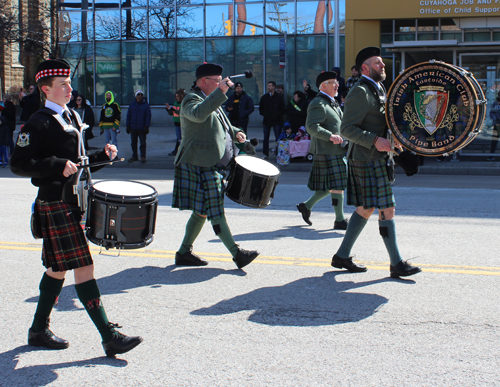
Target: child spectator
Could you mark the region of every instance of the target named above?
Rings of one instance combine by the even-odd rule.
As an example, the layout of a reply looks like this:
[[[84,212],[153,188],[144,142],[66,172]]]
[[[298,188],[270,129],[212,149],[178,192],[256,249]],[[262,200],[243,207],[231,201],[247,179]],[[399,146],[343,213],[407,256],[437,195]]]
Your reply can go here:
[[[282,132],[278,138],[277,143],[277,163],[280,165],[287,165],[290,163],[289,142],[294,140],[295,135],[292,131],[292,127],[290,123],[286,122],[283,127]]]

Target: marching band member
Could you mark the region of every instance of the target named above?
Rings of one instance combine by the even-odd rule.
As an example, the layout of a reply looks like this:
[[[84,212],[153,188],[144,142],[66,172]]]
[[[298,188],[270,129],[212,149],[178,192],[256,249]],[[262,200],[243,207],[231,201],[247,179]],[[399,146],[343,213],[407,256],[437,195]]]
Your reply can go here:
[[[362,73],[360,80],[354,85],[347,96],[341,128],[341,135],[350,141],[348,152],[349,166],[349,176],[347,188],[347,204],[356,206],[356,210],[351,217],[342,244],[332,260],[332,266],[338,268],[344,268],[352,272],[365,272],[368,268],[352,261],[351,250],[358,237],[369,219],[377,207],[379,214],[379,230],[390,257],[390,271],[391,277],[409,276],[421,272],[420,268],[403,261],[400,255],[397,243],[394,217],[395,213],[395,201],[391,184],[388,177],[385,157],[391,150],[391,144],[387,138],[387,128],[385,116],[385,105],[386,95],[382,82],[386,79],[385,66],[380,55],[380,48],[374,47],[367,47],[359,52],[356,58],[356,66]]]
[[[331,194],[332,204],[335,210],[336,218],[333,229],[346,230],[348,223],[343,213],[344,193],[347,183],[347,161],[345,155],[345,149],[341,146],[343,139],[340,135],[340,128],[342,117],[342,112],[335,98],[338,93],[339,84],[337,80],[337,73],[330,71],[320,73],[317,77],[316,82],[319,92],[309,105],[307,111],[306,128],[312,139],[310,151],[314,156],[313,163],[307,187],[315,193],[305,202],[298,204],[297,207],[305,222],[311,225],[310,216],[313,206]]]
[[[37,65],[36,80],[41,93],[46,99],[45,107],[32,115],[19,134],[11,162],[11,171],[19,176],[31,177],[32,184],[38,187],[35,210],[43,237],[42,262],[47,269],[40,283],[40,295],[33,322],[28,335],[29,345],[46,347],[52,349],[66,349],[69,345],[68,341],[54,335],[49,328],[49,317],[62,289],[67,270],[73,270],[76,293],[101,335],[104,349],[108,357],[131,350],[141,342],[143,338],[126,336],[116,330],[119,326],[108,321],[97,283],[94,277],[94,265],[83,230],[80,224],[82,213],[77,205],[62,200],[64,184],[78,171],[80,137],[72,130],[66,130],[64,123],[75,128],[80,129],[74,112],[70,111],[66,105],[70,100],[72,90],[69,64],[62,60],[48,60]],[[115,145],[107,144],[103,150],[89,157],[90,162],[99,162],[113,159],[117,152]]]
[[[182,210],[191,210],[192,214],[186,225],[184,238],[175,256],[175,264],[185,266],[206,266],[208,262],[192,252],[192,246],[204,225],[207,218],[212,224],[213,230],[233,256],[233,260],[240,269],[252,262],[260,253],[241,249],[235,242],[226,221],[224,212],[223,171],[233,158],[234,152],[233,141],[245,142],[246,138],[244,131],[232,126],[220,106],[227,100],[226,93],[233,83],[228,77],[222,79],[222,66],[216,64],[204,63],[197,68],[193,92],[188,94],[182,101],[180,117],[182,132],[182,139],[176,157],[172,207]]]

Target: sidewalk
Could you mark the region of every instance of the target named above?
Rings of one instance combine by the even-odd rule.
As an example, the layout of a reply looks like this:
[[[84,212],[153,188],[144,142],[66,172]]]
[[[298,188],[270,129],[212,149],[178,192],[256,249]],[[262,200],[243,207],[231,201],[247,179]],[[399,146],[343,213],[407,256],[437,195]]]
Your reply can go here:
[[[118,136],[119,158],[125,158],[124,162],[115,163],[111,167],[116,168],[159,169],[174,169],[174,156],[167,156],[175,147],[176,139],[174,125],[161,127],[151,127],[147,140],[147,163],[135,162],[130,163],[127,161],[132,155],[130,143],[130,136],[126,134],[125,128],[121,128],[121,132]],[[486,155],[483,161],[446,161],[438,162],[435,157],[425,157],[425,164],[419,168],[419,174],[464,175],[483,175],[500,176],[500,154],[497,161],[486,161]],[[313,163],[296,158],[287,166],[277,166],[283,172],[309,172]],[[257,138],[260,142],[256,148],[257,152],[256,156],[261,158],[262,154],[263,131],[261,127],[248,127],[248,138]],[[93,132],[96,137],[89,141],[90,150],[101,148],[105,145],[105,135],[99,136],[99,127],[94,127]],[[271,155],[267,161],[276,164],[276,157]],[[398,167],[396,173],[405,173]],[[272,140],[270,146],[275,145]]]

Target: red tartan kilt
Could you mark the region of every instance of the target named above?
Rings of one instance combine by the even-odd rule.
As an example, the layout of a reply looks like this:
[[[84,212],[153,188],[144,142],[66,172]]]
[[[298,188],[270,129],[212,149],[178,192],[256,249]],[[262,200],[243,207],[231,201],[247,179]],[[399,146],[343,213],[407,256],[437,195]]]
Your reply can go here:
[[[79,207],[68,204],[62,201],[53,201],[49,202],[37,200],[37,205],[42,229],[43,241],[42,260],[45,267],[50,268],[54,271],[65,271],[87,266],[92,265],[93,261],[89,250],[87,241],[79,221],[83,218]]]

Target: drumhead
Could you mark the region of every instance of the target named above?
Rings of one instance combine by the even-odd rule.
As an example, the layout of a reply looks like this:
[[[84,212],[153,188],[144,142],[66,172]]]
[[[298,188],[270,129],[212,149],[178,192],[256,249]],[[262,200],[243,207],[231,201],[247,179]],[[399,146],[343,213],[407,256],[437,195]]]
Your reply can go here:
[[[399,75],[392,85],[387,95],[386,110],[386,118],[388,126],[397,139],[407,149],[421,155],[428,156],[438,156],[457,151],[471,142],[479,132],[484,121],[486,111],[484,93],[471,73],[459,67],[442,62],[430,61],[412,66]]]
[[[93,184],[94,191],[110,195],[122,197],[140,197],[151,196],[156,194],[156,189],[149,185],[142,183],[134,181],[104,180]]]
[[[235,156],[235,162],[245,169],[255,173],[267,176],[275,176],[280,174],[280,170],[272,164],[262,159],[253,156],[245,155]]]

